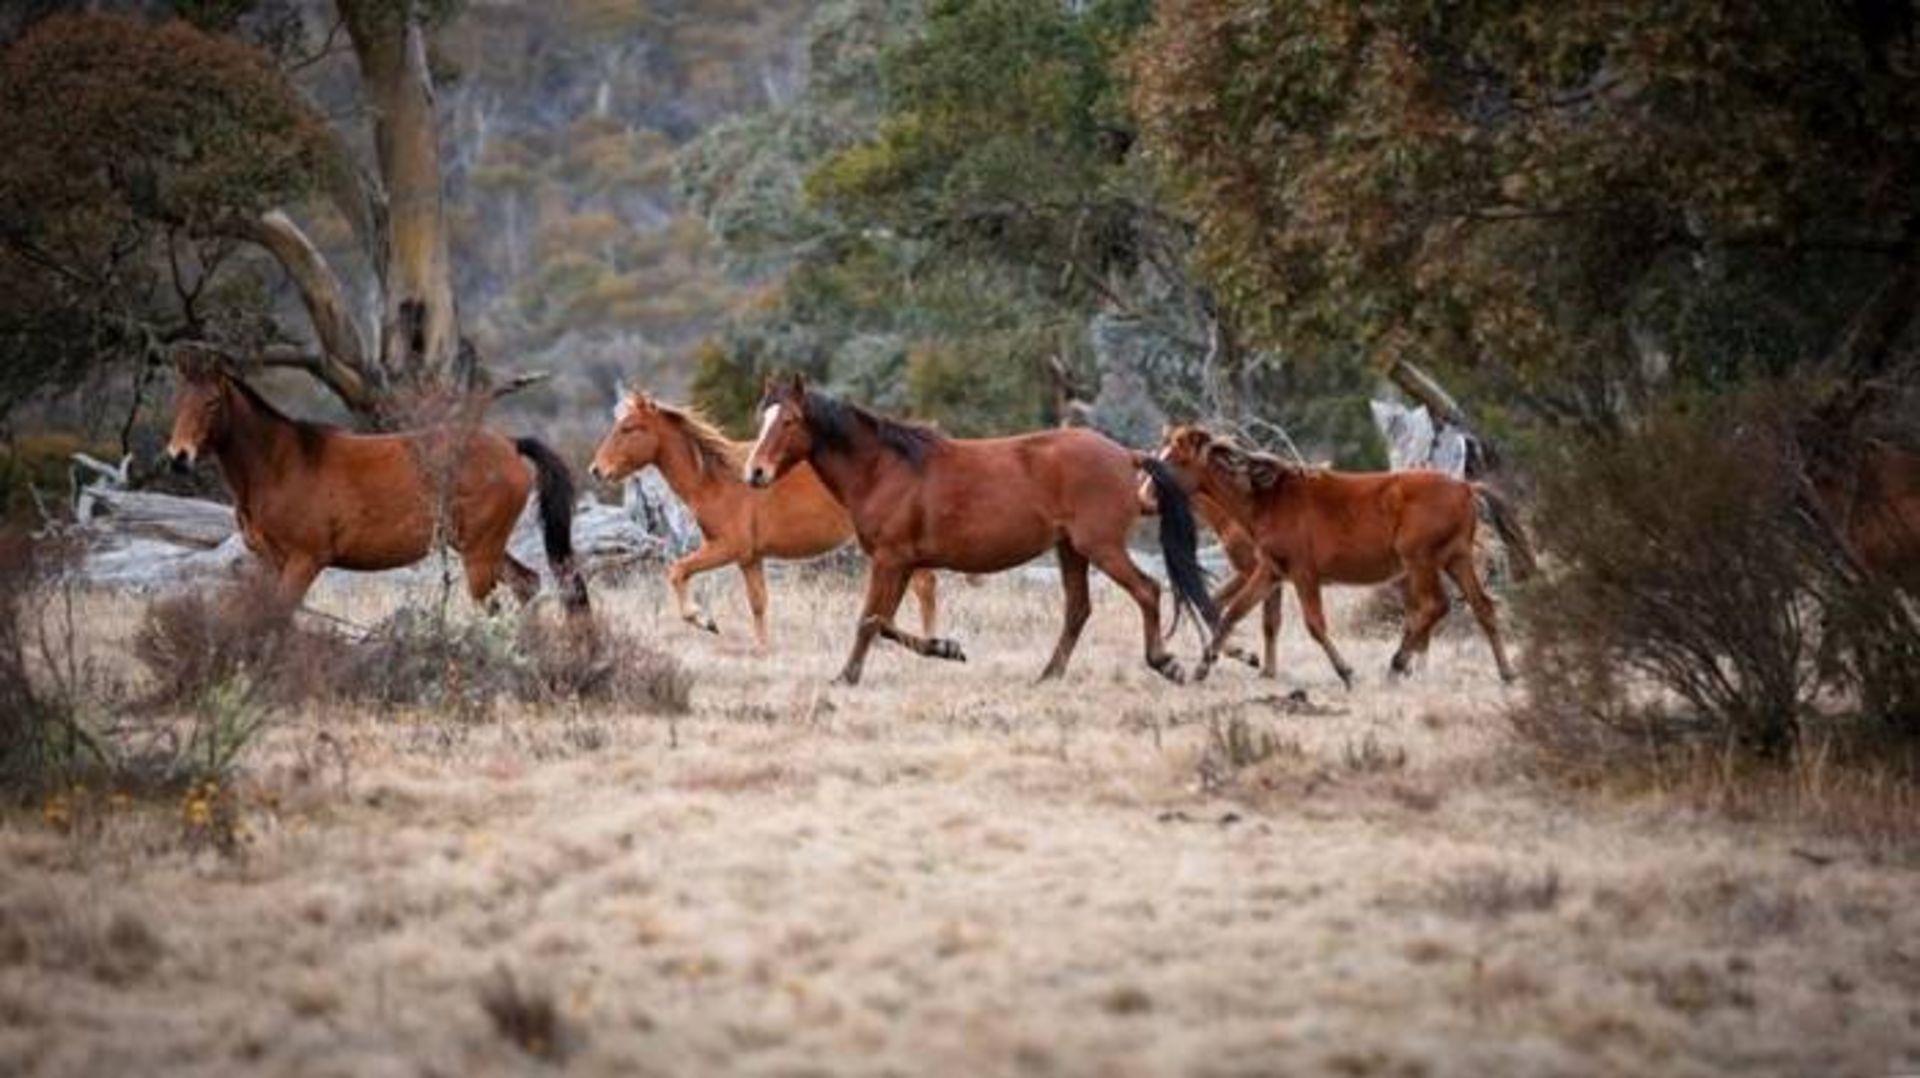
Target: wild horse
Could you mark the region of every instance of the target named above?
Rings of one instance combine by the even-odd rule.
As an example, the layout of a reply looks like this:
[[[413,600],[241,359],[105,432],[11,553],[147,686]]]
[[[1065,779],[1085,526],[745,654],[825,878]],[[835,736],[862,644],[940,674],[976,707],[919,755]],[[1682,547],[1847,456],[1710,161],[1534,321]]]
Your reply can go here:
[[[367,572],[401,567],[426,558],[439,534],[463,559],[469,593],[477,602],[488,598],[504,572],[510,589],[524,602],[538,591],[539,575],[507,554],[508,540],[537,482],[544,545],[568,611],[582,614],[589,606],[584,583],[572,559],[573,486],[565,465],[551,449],[531,438],[513,440],[477,427],[453,424],[392,434],[364,435],[287,417],[216,360],[183,355],[167,454],[176,470],[188,469],[204,454],[213,454],[232,493],[241,536],[275,576],[281,601],[297,606],[316,576],[328,566]]]
[[[1173,427],[1166,435],[1160,455],[1194,496],[1212,501],[1255,539],[1264,556],[1229,600],[1196,676],[1205,676],[1233,625],[1286,581],[1294,584],[1309,631],[1349,687],[1353,672],[1329,637],[1319,589],[1322,583],[1379,584],[1404,575],[1408,620],[1390,668],[1394,674],[1405,674],[1412,656],[1425,651],[1433,628],[1450,605],[1439,577],[1443,571],[1456,582],[1489,641],[1502,678],[1515,677],[1502,643],[1492,600],[1485,592],[1472,559],[1477,497],[1492,497],[1491,493],[1437,472],[1350,474],[1294,467],[1274,457],[1250,452],[1199,427]]]
[[[746,445],[732,441],[694,410],[675,408],[632,389],[624,394],[614,412],[614,425],[600,443],[589,471],[597,480],[619,481],[649,466],[657,467],[668,485],[693,514],[704,537],[701,546],[668,567],[668,580],[682,621],[715,633],[717,624],[688,599],[691,577],[728,564],[738,565],[744,581],[757,644],[764,650],[768,644],[764,559],[807,559],[840,548],[853,534],[852,520],[808,464],[796,466],[765,491],[752,490],[740,475]],[[933,573],[914,572],[910,583],[918,599],[925,636],[934,632],[937,603]]]
[[[1062,675],[1091,610],[1088,567],[1095,564],[1134,598],[1141,612],[1147,665],[1170,680],[1182,681],[1180,666],[1165,650],[1159,627],[1159,586],[1131,560],[1126,538],[1141,509],[1134,487],[1142,470],[1159,497],[1162,547],[1177,602],[1194,606],[1212,623],[1215,615],[1195,553],[1195,528],[1187,498],[1166,466],[1085,429],[1054,430],[994,439],[952,439],[924,426],[901,423],[809,388],[798,377],[770,381],[760,405],[761,426],[744,471],[750,485],[765,488],[803,463],[811,463],[828,490],[848,509],[858,540],[871,561],[865,604],[853,647],[839,680],[857,684],[867,650],[877,634],[926,656],[964,660],[955,640],[916,638],[897,629],[892,620],[910,572],[930,567],[984,575],[1018,566],[1052,547],[1058,556],[1065,598],[1065,622],[1042,679]]]

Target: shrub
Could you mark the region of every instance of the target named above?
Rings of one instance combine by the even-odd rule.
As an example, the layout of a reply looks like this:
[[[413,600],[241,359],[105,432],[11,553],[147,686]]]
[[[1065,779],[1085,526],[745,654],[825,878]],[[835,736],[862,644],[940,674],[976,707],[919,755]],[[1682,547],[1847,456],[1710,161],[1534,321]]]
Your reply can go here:
[[[1843,713],[1873,712],[1894,718],[1914,702],[1915,613],[1909,600],[1851,571],[1808,509],[1783,394],[1756,390],[1706,408],[1671,408],[1614,440],[1569,442],[1542,477],[1538,527],[1561,569],[1522,591],[1519,612],[1532,642],[1525,659],[1530,705],[1517,717],[1523,732],[1564,759],[1602,761],[1624,752],[1657,752],[1694,734],[1719,747],[1737,744],[1776,760],[1790,754],[1807,723]]]
[[[100,683],[91,667],[81,661],[74,645],[75,627],[70,592],[56,585],[66,551],[52,544],[37,541],[20,531],[0,531],[0,785],[15,793],[32,794],[59,784],[88,761],[105,762],[104,749],[83,721]]]

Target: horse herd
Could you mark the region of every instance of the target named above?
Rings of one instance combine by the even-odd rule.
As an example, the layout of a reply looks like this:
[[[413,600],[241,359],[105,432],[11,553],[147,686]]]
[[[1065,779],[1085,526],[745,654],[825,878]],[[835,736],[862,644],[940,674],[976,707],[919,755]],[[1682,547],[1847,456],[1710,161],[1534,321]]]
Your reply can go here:
[[[981,575],[1010,569],[1053,549],[1063,582],[1064,624],[1041,678],[1063,674],[1090,613],[1089,569],[1096,567],[1128,594],[1139,608],[1146,665],[1172,682],[1185,679],[1161,625],[1160,585],[1133,560],[1127,538],[1142,515],[1158,515],[1160,550],[1173,594],[1174,623],[1188,611],[1207,629],[1196,677],[1203,678],[1222,653],[1257,661],[1226,643],[1236,624],[1256,607],[1263,608],[1263,671],[1273,676],[1282,582],[1294,584],[1308,630],[1349,686],[1353,671],[1328,635],[1320,585],[1404,582],[1407,616],[1391,672],[1404,673],[1449,607],[1441,576],[1451,577],[1480,623],[1503,678],[1514,674],[1472,556],[1477,500],[1492,493],[1437,473],[1348,474],[1295,467],[1193,425],[1170,429],[1157,453],[1134,452],[1087,428],[1056,429],[1003,438],[963,439],[883,416],[809,387],[798,376],[768,381],[753,443],[732,442],[698,414],[628,391],[590,466],[594,478],[611,482],[655,466],[698,521],[704,542],[667,571],[678,615],[693,626],[718,631],[687,593],[692,576],[731,563],[741,571],[760,649],[769,646],[764,560],[813,558],[856,538],[869,562],[865,599],[841,682],[857,684],[873,639],[883,637],[926,657],[964,660],[959,642],[935,636],[937,597],[933,569]],[[383,570],[418,562],[441,542],[459,553],[472,599],[487,602],[502,579],[523,602],[538,590],[538,575],[507,552],[508,539],[529,496],[537,492],[546,553],[569,613],[585,613],[589,599],[571,547],[572,481],[558,454],[532,438],[512,440],[475,425],[443,425],[394,434],[362,435],[286,417],[219,361],[182,359],[167,456],[178,470],[213,456],[230,488],[241,536],[274,577],[281,601],[296,606],[322,569]],[[1234,569],[1233,578],[1211,595],[1198,558],[1197,513],[1218,535]],[[920,634],[901,629],[894,615],[909,588],[919,600]]]

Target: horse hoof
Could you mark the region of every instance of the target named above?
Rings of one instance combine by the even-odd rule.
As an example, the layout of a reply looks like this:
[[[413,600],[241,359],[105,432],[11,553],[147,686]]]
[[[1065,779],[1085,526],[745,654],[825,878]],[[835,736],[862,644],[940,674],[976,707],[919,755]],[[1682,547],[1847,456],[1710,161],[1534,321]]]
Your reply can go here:
[[[857,686],[859,681],[859,674],[843,671],[828,683],[833,687],[850,687]]]
[[[1178,660],[1168,656],[1162,661],[1153,665],[1153,669],[1168,680],[1177,685],[1186,684],[1186,676]],[[1196,681],[1204,680],[1204,667],[1196,670],[1195,677]]]
[[[929,655],[941,659],[966,663],[966,657],[960,645],[956,640],[948,639],[934,639],[929,642]]]
[[[1250,667],[1257,669],[1261,667],[1260,659],[1243,649],[1235,648],[1228,652],[1228,656]]]
[[[1351,692],[1354,685],[1354,676],[1352,670],[1342,670],[1337,672],[1341,680],[1345,690]]]

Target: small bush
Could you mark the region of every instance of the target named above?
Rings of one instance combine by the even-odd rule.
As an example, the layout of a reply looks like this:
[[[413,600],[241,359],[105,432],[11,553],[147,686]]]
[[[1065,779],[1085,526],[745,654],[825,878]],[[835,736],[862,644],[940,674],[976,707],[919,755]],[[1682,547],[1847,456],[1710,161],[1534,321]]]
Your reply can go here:
[[[1657,415],[1638,432],[1610,443],[1574,445],[1543,478],[1539,528],[1564,570],[1524,592],[1519,610],[1532,640],[1526,667],[1531,703],[1524,729],[1582,751],[1602,750],[1605,741],[1636,743],[1695,730],[1778,757],[1789,750],[1823,690],[1816,663],[1825,611],[1834,597],[1822,567],[1825,558],[1796,514],[1797,494],[1788,457],[1758,412],[1727,409]],[[1650,695],[1635,684],[1640,678],[1660,691]]]
[[[532,611],[517,619],[503,617],[461,622],[403,608],[353,646],[338,688],[343,695],[388,706],[424,707],[471,719],[483,718],[502,697],[537,704],[573,702],[630,708],[649,713],[679,714],[688,710],[692,678],[675,658],[598,619],[590,624],[552,623]]]
[[[344,644],[335,634],[303,629],[294,622],[269,587],[259,583],[158,600],[149,605],[133,638],[132,651],[149,675],[153,688],[148,707],[190,706],[245,679],[252,693],[268,703],[289,704],[323,695],[327,681],[344,657]]]
[[[57,544],[35,540],[21,531],[0,531],[0,786],[16,794],[31,795],[65,783],[78,769],[107,763],[106,750],[90,730],[88,718],[106,691],[95,669],[78,654],[71,589],[59,582],[69,552]]]

